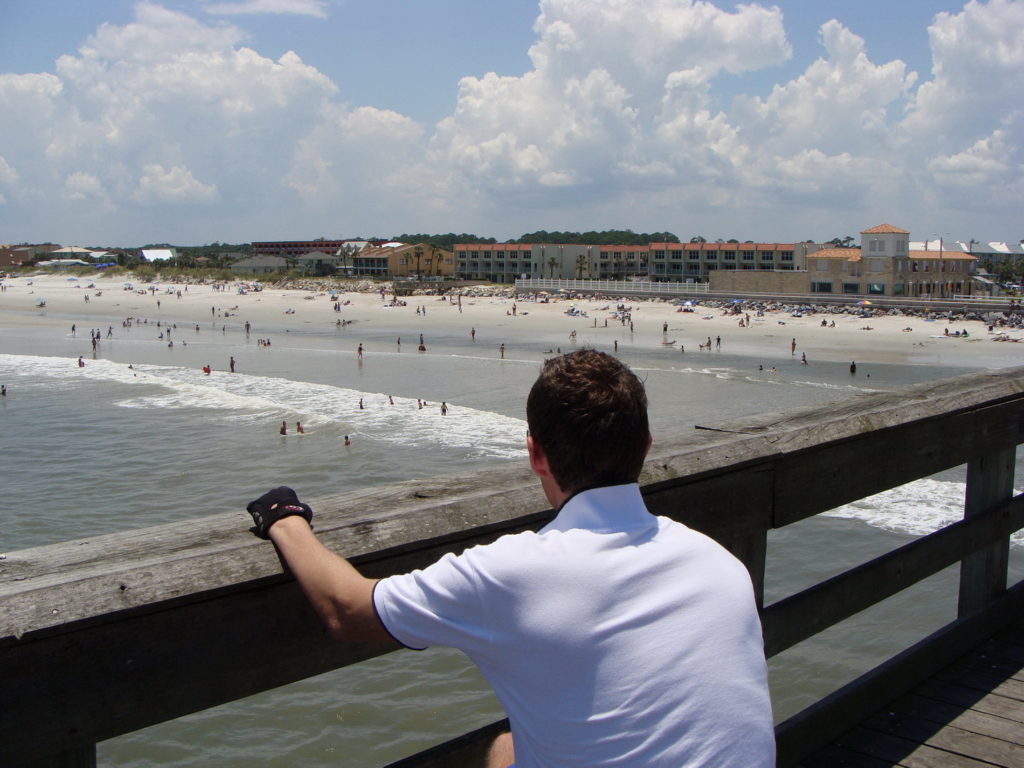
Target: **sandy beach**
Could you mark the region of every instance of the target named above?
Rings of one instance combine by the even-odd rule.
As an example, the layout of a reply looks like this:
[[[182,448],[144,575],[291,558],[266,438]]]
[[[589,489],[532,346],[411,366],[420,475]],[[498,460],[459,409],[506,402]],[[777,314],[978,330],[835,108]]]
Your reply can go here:
[[[405,297],[406,306],[391,306],[392,294],[338,292],[339,312],[327,291],[265,289],[240,293],[241,282],[228,283],[218,291],[213,286],[164,282],[144,283],[100,273],[75,279],[57,275],[7,278],[0,299],[2,324],[65,327],[73,324],[85,334],[95,327],[116,332],[122,322],[210,328],[237,333],[248,322],[256,338],[290,330],[332,328],[340,321],[352,330],[365,331],[367,353],[390,332],[411,351],[417,348],[419,333],[432,334],[475,336],[481,349],[491,346],[496,354],[514,355],[522,340],[547,342],[553,352],[584,345],[626,353],[630,348],[659,349],[665,355],[708,356],[722,351],[747,356],[767,369],[786,359],[829,362],[855,361],[984,368],[1024,364],[1024,344],[1002,340],[1024,340],[1024,331],[990,331],[984,322],[883,315],[863,317],[852,314],[810,314],[799,317],[779,310],[759,314],[746,306],[740,315],[697,303],[689,313],[669,301],[626,301],[631,313],[627,322],[615,314],[617,301],[551,299],[545,302],[522,298],[463,296],[461,302],[427,294]],[[356,351],[357,334],[348,334],[349,343]]]

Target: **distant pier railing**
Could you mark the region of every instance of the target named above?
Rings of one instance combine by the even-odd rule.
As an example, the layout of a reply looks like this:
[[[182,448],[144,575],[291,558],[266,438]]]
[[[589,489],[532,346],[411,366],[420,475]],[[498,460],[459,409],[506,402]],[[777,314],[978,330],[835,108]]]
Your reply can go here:
[[[960,562],[958,618],[776,727],[780,767],[795,763],[1019,616],[1024,605],[1024,582],[1008,586],[1009,536],[1024,525],[1024,495],[1012,495],[1016,446],[1024,441],[1024,368],[961,377],[784,414],[763,415],[728,424],[704,425],[675,439],[658,438],[640,481],[650,511],[677,519],[718,539],[744,562],[752,575],[762,612],[767,653],[772,656],[945,568]],[[247,516],[241,510],[176,524],[7,553],[0,561],[0,748],[4,766],[91,766],[99,741],[396,650],[388,643],[340,643],[329,639],[270,546],[247,533]],[[442,555],[510,533],[541,527],[554,516],[529,469],[505,467],[484,472],[411,481],[312,500],[318,510],[317,533],[327,546],[353,560],[369,576],[379,577],[425,565]],[[968,468],[964,519],[847,571],[763,607],[768,531],[963,463]],[[497,724],[401,761],[400,766],[464,766],[481,754]]]
[[[560,291],[606,294],[613,297],[646,295],[659,296],[700,296],[708,293],[709,284],[705,282],[659,282],[635,280],[597,280],[528,278],[515,280],[516,293],[534,293],[545,291],[554,293]]]

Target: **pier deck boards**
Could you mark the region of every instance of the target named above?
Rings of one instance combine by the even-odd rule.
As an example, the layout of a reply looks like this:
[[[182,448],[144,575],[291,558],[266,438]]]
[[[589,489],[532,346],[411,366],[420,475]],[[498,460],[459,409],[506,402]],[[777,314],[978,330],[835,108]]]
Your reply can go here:
[[[993,766],[1024,766],[1024,620],[1019,620],[1003,631],[834,742],[801,762],[802,768],[883,768],[887,766],[905,766],[909,768],[983,768]]]

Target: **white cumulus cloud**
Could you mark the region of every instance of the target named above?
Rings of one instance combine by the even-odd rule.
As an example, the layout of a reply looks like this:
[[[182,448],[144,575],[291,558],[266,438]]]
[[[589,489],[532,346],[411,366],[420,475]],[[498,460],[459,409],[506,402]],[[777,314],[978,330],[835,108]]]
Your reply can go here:
[[[215,186],[204,184],[197,180],[189,169],[181,166],[166,168],[159,164],[152,164],[144,167],[142,176],[139,178],[136,198],[145,202],[178,203],[198,203],[211,201],[217,199],[217,191]]]
[[[305,15],[321,18],[327,18],[326,3],[321,0],[244,0],[240,2],[223,2],[209,3],[203,7],[206,12],[215,15],[274,14],[284,14]]]
[[[934,60],[928,71],[911,72],[902,60],[878,61],[869,37],[835,19],[822,25],[817,41],[790,41],[779,8],[752,4],[728,5],[698,0],[540,0],[527,71],[517,75],[477,71],[458,80],[454,111],[435,125],[423,125],[394,109],[347,102],[344,89],[292,50],[273,59],[255,48],[242,28],[221,18],[202,19],[150,2],[139,3],[130,24],[102,24],[78,49],[59,58],[52,73],[0,74],[0,111],[19,119],[5,121],[0,178],[6,216],[35,227],[16,239],[55,238],[54,221],[74,229],[74,241],[111,242],[110,230],[128,240],[199,239],[240,240],[320,234],[455,230],[505,237],[533,229],[617,227],[777,239],[829,235],[885,221],[920,230],[940,216],[951,230],[962,219],[977,234],[988,224],[1018,217],[1023,205],[1024,0],[970,0],[959,12],[937,14],[928,30]],[[723,100],[720,84],[743,85],[746,73],[768,74],[791,57],[794,43],[817,46],[818,57],[799,73],[765,91]],[[209,2],[202,8],[220,17],[248,13],[327,14],[321,0]]]

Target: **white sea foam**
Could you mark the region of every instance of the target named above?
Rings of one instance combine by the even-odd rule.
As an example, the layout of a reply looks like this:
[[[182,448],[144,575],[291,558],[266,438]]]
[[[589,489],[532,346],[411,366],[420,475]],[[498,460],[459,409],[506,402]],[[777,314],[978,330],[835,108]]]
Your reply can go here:
[[[943,481],[932,479],[921,479],[851,503],[825,513],[825,516],[857,520],[885,530],[917,536],[922,536],[963,519],[963,512],[966,484],[962,482]],[[1019,531],[1010,538],[1013,546],[1024,547],[1024,531]]]
[[[441,417],[439,401],[421,409],[415,399],[395,397],[390,405],[387,394],[279,378],[215,372],[208,375],[194,368],[148,365],[129,366],[106,360],[89,360],[84,368],[78,368],[75,359],[10,355],[0,355],[0,373],[7,370],[59,380],[98,379],[129,385],[148,385],[137,395],[122,398],[116,404],[125,408],[209,409],[211,418],[229,418],[236,421],[279,419],[300,420],[309,429],[333,425],[345,431],[376,440],[416,448],[446,447],[464,450],[476,457],[512,458],[525,456],[526,423],[518,419],[449,402],[447,415]]]

